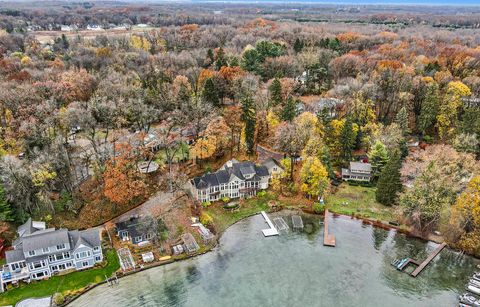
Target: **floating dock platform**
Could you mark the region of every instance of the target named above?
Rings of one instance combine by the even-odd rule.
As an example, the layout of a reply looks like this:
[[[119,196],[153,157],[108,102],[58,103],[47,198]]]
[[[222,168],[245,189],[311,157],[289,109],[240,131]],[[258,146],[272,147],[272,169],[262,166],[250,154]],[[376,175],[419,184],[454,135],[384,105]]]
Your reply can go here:
[[[288,225],[283,218],[279,217],[273,219],[273,223],[278,231],[287,231],[289,230],[289,226]]]
[[[329,215],[328,209],[325,209],[324,218],[324,246],[329,246],[334,247],[336,246],[336,242],[335,237],[333,234],[329,234],[329,231],[328,226],[329,228],[328,221],[328,213]]]
[[[293,215],[292,218],[292,222],[293,228],[294,230],[299,229],[303,229],[304,227],[303,221],[301,217],[302,216],[297,215]]]
[[[272,236],[279,235],[279,233],[268,216],[265,212],[266,211],[261,211],[261,213],[264,218],[266,222],[270,228],[262,230],[263,235],[266,237]]]

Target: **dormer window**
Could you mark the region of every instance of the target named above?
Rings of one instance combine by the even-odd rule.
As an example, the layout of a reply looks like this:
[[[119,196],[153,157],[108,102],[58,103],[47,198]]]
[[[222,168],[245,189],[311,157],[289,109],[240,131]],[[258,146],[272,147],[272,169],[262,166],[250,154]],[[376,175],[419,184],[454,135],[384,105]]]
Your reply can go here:
[[[58,250],[60,250],[65,249],[66,245],[65,247],[65,243],[63,243],[56,246],[57,251]]]
[[[46,248],[43,248],[42,252],[43,250],[43,253],[48,253],[49,251],[49,247],[44,247]]]
[[[32,251],[30,251],[28,252],[29,256],[35,256],[36,254],[34,250]]]

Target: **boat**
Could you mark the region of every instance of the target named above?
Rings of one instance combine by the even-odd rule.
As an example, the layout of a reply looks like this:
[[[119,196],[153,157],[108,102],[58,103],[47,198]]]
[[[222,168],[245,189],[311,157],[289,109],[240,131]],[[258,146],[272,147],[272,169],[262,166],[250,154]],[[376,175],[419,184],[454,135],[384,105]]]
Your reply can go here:
[[[473,274],[472,278],[480,281],[480,272],[477,272]]]
[[[459,303],[459,307],[473,307],[469,305],[468,304],[460,303]]]
[[[458,297],[461,303],[466,304],[470,306],[480,306],[480,299],[479,301],[476,297],[469,293],[464,293]]]
[[[468,283],[470,284],[468,284],[466,289],[471,292],[475,294],[480,295],[480,288],[478,286]]]
[[[402,259],[397,265],[397,269],[400,270],[404,264],[408,261],[408,258],[404,258],[406,259]]]
[[[480,281],[474,279],[470,279],[469,282],[469,283],[474,285],[480,288]]]

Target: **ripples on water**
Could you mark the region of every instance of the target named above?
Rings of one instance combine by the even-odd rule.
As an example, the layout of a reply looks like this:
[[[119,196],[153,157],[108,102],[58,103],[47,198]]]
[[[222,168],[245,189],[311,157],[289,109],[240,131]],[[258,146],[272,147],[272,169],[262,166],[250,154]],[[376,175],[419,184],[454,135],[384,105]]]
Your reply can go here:
[[[465,256],[459,261],[456,253],[446,249],[416,278],[397,271],[390,264],[394,259],[408,257],[422,261],[437,245],[413,239],[397,233],[365,225],[358,221],[342,217],[333,219],[330,226],[336,237],[337,248],[323,247],[323,227],[315,217],[304,217],[305,228],[303,232],[290,232],[277,237],[264,238],[260,232],[265,226],[262,216],[255,216],[232,226],[220,240],[220,245],[211,252],[196,258],[152,269],[120,279],[120,285],[112,287],[102,286],[95,288],[70,305],[75,307],[84,306],[118,307],[129,306],[198,306],[202,307],[247,306],[278,307],[315,306],[454,306],[457,301],[457,295],[462,292],[469,275],[475,270],[475,259]],[[290,215],[284,218],[291,225]]]

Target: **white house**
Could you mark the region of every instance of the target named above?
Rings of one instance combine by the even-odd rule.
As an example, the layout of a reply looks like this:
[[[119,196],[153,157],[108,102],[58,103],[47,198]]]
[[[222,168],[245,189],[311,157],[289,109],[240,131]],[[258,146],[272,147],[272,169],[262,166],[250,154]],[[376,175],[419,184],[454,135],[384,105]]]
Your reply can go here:
[[[342,179],[346,181],[370,181],[372,176],[372,166],[370,163],[356,162],[350,162],[349,167],[348,169],[342,168]]]
[[[74,269],[78,270],[92,267],[97,263],[103,261],[100,232],[98,229],[90,229],[82,231],[75,230],[71,231],[64,229],[46,228],[45,223],[33,221],[30,218],[26,223],[20,226],[17,231],[18,238],[13,242],[14,249],[6,252],[6,264],[3,266],[0,277],[0,286],[2,293],[7,283],[15,283],[21,280],[26,281],[42,279],[51,276],[55,273],[70,269]]]
[[[271,175],[268,169],[265,165],[257,165],[250,161],[239,162],[233,158],[223,166],[217,172],[206,174],[200,177],[196,177],[191,180],[191,191],[193,196],[198,200],[202,202],[219,200],[224,197],[235,198],[245,198],[256,195],[257,191],[267,189]]]

